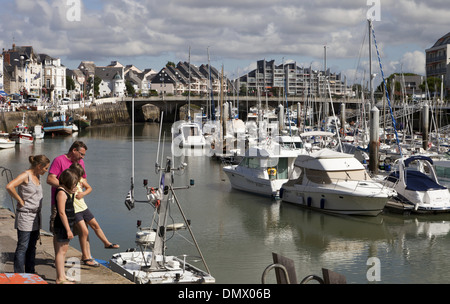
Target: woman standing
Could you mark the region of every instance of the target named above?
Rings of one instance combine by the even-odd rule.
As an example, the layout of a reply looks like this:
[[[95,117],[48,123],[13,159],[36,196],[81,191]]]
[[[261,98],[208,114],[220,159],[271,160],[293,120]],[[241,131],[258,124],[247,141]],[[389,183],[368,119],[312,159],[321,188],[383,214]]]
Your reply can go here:
[[[14,259],[14,272],[19,273],[35,273],[35,266],[36,244],[40,234],[41,222],[41,212],[43,196],[43,192],[41,183],[40,176],[45,174],[48,170],[51,161],[44,155],[38,155],[36,156],[30,156],[29,160],[31,167],[23,172],[10,182],[6,187],[9,194],[18,202],[17,207],[15,221],[15,229],[17,229],[18,241]]]

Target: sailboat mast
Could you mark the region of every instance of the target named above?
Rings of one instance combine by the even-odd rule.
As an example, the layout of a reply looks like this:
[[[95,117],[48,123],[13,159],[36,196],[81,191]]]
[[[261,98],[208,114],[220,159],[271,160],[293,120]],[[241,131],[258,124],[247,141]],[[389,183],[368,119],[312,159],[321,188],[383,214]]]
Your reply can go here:
[[[190,123],[191,119],[190,99],[191,91],[191,65],[190,61],[191,55],[191,48],[189,45],[189,49],[188,66],[188,78],[189,76],[188,83],[188,120]]]
[[[374,92],[373,83],[374,77],[372,71],[372,25],[372,20],[370,19],[368,19],[369,41],[369,71],[370,79],[369,84],[370,96],[370,100],[371,108],[375,105],[374,96]]]

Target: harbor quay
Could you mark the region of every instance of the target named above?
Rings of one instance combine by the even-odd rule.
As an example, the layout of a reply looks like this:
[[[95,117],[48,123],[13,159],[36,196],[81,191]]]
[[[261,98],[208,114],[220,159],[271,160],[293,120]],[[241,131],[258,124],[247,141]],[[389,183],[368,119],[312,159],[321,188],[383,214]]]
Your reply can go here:
[[[114,272],[103,265],[95,267],[84,265],[81,261],[81,252],[73,247],[69,244],[69,249],[66,256],[66,275],[71,277],[76,280],[78,284],[133,284],[131,281]],[[0,274],[5,273],[14,273],[14,254],[17,243],[17,231],[14,227],[14,213],[5,208],[0,209]],[[53,235],[45,231],[41,230],[41,234],[36,246],[36,273],[49,284],[56,284],[55,254],[53,244]],[[78,242],[77,236],[71,242]]]

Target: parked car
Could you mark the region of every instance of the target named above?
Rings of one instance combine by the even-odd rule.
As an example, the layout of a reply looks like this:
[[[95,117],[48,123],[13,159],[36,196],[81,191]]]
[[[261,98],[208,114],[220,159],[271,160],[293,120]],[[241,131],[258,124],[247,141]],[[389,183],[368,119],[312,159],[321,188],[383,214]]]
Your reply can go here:
[[[70,103],[71,102],[70,98],[64,97],[66,98],[64,98],[60,101],[64,104]]]

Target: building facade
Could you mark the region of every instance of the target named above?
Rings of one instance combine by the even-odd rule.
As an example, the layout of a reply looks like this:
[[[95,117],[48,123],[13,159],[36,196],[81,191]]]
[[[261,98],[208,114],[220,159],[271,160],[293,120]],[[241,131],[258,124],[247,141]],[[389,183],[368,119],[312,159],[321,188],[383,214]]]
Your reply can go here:
[[[450,86],[450,36],[450,32],[436,41],[436,43],[430,48],[425,50],[426,56],[426,77],[434,77],[441,78],[444,84],[444,88],[443,93],[445,97],[449,96]]]
[[[25,97],[32,96],[36,97],[41,95],[42,83],[41,72],[42,74],[42,65],[38,57],[31,46],[22,46],[20,47],[13,44],[12,48],[7,51],[3,50],[3,56],[4,72],[8,74],[8,76],[3,78],[10,83],[4,85],[10,94],[18,94]]]
[[[47,89],[49,93],[49,97],[51,101],[60,100],[67,95],[66,82],[66,67],[61,64],[61,60],[58,58],[54,58],[46,54],[39,54],[39,59],[42,65],[42,76],[43,88]]]
[[[329,69],[326,72],[313,70],[311,67],[307,68],[297,66],[296,62],[285,63],[278,66],[274,60],[269,61],[263,60],[258,60],[256,69],[240,77],[236,82],[235,86],[240,88],[241,95],[245,90],[248,94],[255,95],[259,91],[260,94],[279,95],[283,94],[285,88],[288,96],[301,96],[324,97],[328,95],[328,84],[333,95],[347,96],[350,92],[340,74],[331,73]]]
[[[199,67],[187,62],[180,62],[175,66],[168,65],[155,75],[153,77],[151,83],[151,90],[155,90],[160,95],[182,95],[191,92],[191,94],[200,96],[210,94],[211,92],[215,95],[219,94],[221,90],[221,81],[218,70],[211,66],[203,64]],[[229,85],[228,79],[224,79],[223,84],[223,89],[225,93]]]

